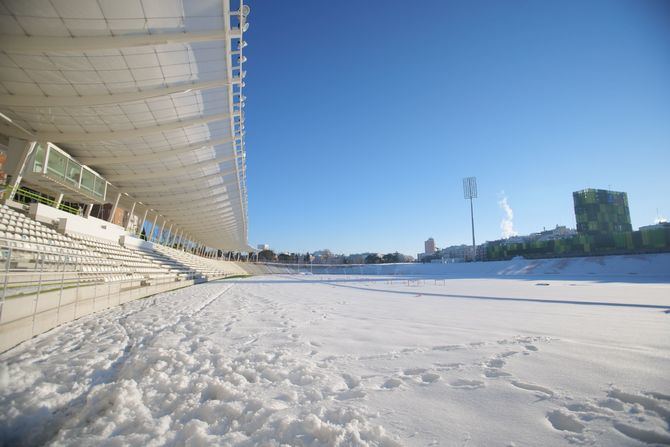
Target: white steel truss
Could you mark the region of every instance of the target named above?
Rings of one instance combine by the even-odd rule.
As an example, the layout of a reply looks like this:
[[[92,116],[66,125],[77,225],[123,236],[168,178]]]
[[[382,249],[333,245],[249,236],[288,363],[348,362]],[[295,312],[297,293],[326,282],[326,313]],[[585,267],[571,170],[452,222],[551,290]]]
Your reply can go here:
[[[248,8],[241,1],[239,10],[231,12],[229,0],[161,0],[161,13],[154,16],[137,0],[114,2],[23,0],[19,2],[3,2],[0,11],[3,25],[0,34],[0,112],[12,121],[0,123],[0,132],[22,139],[54,142],[82,163],[90,165],[113,184],[115,192],[107,200],[112,208],[122,207],[150,224],[160,215],[162,229],[168,221],[174,232],[210,247],[225,250],[247,250],[247,205],[244,133],[244,37]]]

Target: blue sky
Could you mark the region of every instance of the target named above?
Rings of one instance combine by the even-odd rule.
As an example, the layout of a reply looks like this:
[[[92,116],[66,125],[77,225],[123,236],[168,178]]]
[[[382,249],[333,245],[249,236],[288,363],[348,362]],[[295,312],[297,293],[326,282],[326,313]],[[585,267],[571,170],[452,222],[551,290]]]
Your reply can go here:
[[[514,228],[522,235],[560,224],[575,227],[571,192],[588,186],[628,191],[633,227],[652,223],[657,213],[670,218],[670,2],[664,0],[442,1],[415,2],[361,1],[253,1],[247,40],[246,114],[250,243],[268,243],[278,251],[312,251],[328,247],[335,252],[396,251],[412,254],[422,251],[425,238],[434,237],[439,247],[470,241],[469,207],[462,194],[462,176],[478,176],[479,196],[475,203],[477,241],[500,239],[503,213],[498,203],[504,192],[514,212]]]

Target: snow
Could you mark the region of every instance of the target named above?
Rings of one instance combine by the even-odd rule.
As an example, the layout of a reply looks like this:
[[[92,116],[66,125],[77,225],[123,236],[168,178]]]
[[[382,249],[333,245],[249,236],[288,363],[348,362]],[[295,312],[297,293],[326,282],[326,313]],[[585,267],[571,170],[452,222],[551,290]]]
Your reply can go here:
[[[29,340],[0,356],[0,445],[269,445],[515,445],[645,445],[670,443],[670,339],[669,335],[670,280],[659,275],[643,278],[610,274],[579,279],[569,270],[565,275],[535,274],[524,277],[487,277],[418,277],[339,275],[273,275],[208,283],[158,295],[86,317]],[[630,271],[641,260],[613,260],[621,271]]]
[[[670,252],[660,254],[604,256],[547,259],[525,259],[518,257],[510,261],[502,261],[471,263],[438,263],[426,264],[418,263],[340,266],[315,265],[301,267],[307,271],[311,270],[315,273],[333,274],[347,272],[354,274],[415,275],[437,275],[441,277],[462,278],[483,278],[519,276],[540,278],[555,277],[561,278],[607,280],[611,278],[621,281],[660,281],[665,282],[670,281]]]

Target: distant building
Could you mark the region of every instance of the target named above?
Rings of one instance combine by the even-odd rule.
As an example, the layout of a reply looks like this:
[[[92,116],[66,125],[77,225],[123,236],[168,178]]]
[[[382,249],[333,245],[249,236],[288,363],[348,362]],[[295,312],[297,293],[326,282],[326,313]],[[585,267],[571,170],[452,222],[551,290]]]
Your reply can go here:
[[[269,244],[258,244],[257,247],[257,249],[261,251],[265,250],[269,250],[270,248]]]
[[[519,235],[511,237],[502,241],[510,244],[515,243],[525,243],[537,241],[551,241],[569,238],[578,234],[578,232],[574,229],[569,228],[565,226],[561,226],[557,225],[555,229],[551,230],[544,230],[541,232],[532,233],[528,235]]]
[[[424,244],[425,249],[424,252],[425,254],[430,255],[436,252],[435,242],[432,237],[427,239]]]
[[[450,246],[440,250],[438,253],[441,259],[445,262],[464,262],[467,256],[472,257],[472,246],[463,244],[464,245],[458,245]]]
[[[638,229],[643,232],[657,230],[670,229],[670,222],[661,222],[651,225],[642,226]]]
[[[609,235],[614,233],[631,232],[632,230],[627,194],[623,192],[595,189],[586,189],[573,193],[574,207],[577,226],[577,232],[581,234],[598,235]]]

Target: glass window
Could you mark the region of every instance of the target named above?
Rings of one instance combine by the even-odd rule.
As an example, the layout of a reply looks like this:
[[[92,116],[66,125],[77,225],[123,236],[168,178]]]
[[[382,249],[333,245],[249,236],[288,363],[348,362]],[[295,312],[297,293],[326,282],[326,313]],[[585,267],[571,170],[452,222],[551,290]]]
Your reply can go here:
[[[33,172],[43,172],[44,166],[45,155],[46,153],[45,149],[41,144],[37,144],[35,148],[34,163],[33,168]]]
[[[67,162],[66,176],[66,180],[73,185],[78,187],[81,170],[81,167],[82,166],[70,159],[68,159]]]
[[[49,154],[47,168],[47,172],[57,177],[64,178],[66,169],[67,161],[67,157],[60,153],[56,150],[50,149]]]
[[[95,180],[96,176],[91,172],[86,169],[82,169],[82,174],[81,187],[91,192],[94,192],[95,188]]]
[[[102,198],[104,198],[105,195],[106,181],[101,178],[97,177],[96,176],[95,183],[95,189],[94,193],[98,196]]]

